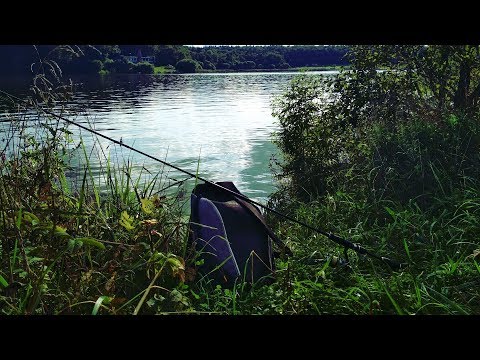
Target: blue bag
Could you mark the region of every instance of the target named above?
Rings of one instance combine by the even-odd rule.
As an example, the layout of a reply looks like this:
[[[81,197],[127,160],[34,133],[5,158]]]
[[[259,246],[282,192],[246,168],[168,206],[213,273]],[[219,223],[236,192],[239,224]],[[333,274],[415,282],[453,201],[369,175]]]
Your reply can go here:
[[[285,247],[282,243],[268,227],[259,209],[255,206],[244,200],[207,183],[198,185],[192,190],[191,201],[190,230],[189,240],[194,247],[200,264],[197,270],[201,274],[209,278],[215,284],[221,284],[229,288],[237,281],[244,281],[251,283],[261,280],[265,282],[271,282],[275,271],[274,254],[272,248],[272,240]],[[217,182],[216,184],[235,192],[241,194],[232,182]]]

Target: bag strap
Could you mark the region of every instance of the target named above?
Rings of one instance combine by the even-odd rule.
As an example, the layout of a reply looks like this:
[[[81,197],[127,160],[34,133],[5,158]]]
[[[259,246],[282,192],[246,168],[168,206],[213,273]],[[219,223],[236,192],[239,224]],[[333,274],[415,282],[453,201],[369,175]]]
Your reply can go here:
[[[235,196],[234,197],[235,201],[236,201],[245,209],[259,221],[273,241],[282,248],[285,249],[285,253],[290,256],[294,255],[293,254],[289,247],[284,244],[273,232],[266,223],[265,219],[259,215],[259,210],[251,204],[244,200]]]

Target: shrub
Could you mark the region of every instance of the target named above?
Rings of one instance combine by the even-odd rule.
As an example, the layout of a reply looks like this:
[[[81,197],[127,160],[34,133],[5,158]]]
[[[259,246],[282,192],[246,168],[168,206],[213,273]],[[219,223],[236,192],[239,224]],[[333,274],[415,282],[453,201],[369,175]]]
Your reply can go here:
[[[377,47],[358,46],[349,53],[353,71],[343,71],[336,77],[317,79],[306,74],[294,80],[285,95],[276,101],[273,114],[279,119],[280,129],[275,140],[285,156],[285,161],[279,164],[279,177],[290,180],[290,188],[303,200],[324,195],[335,190],[337,185],[347,181],[346,174],[352,174],[351,168],[360,173],[356,178],[360,183],[370,175],[379,171],[376,182],[382,181],[387,184],[386,173],[395,174],[410,184],[415,183],[404,195],[414,196],[420,194],[412,189],[434,186],[435,166],[442,168],[453,178],[456,171],[469,176],[476,176],[473,164],[477,163],[475,147],[477,143],[475,122],[478,117],[480,90],[480,61],[472,56],[472,47],[453,47],[393,46]],[[392,189],[392,196],[399,197],[404,186]],[[416,171],[415,163],[421,163],[421,176]],[[418,178],[431,185],[418,184]],[[380,67],[386,67],[389,71],[376,71]]]
[[[103,70],[104,70],[109,73],[111,72],[115,72],[114,65],[114,61],[112,59],[108,58],[106,58],[103,64]]]
[[[200,64],[196,61],[191,59],[181,59],[176,65],[176,70],[181,73],[194,73],[202,69]]]
[[[202,69],[210,70],[214,70],[216,69],[215,65],[211,62],[207,60],[205,62],[204,60],[202,67],[204,68]]]
[[[153,74],[155,68],[153,64],[146,62],[142,62],[135,64],[132,68],[132,72],[136,73],[145,74]]]
[[[121,57],[114,60],[114,61],[110,63],[110,62],[106,64],[106,68],[109,72],[114,73],[125,74],[129,72],[131,64],[123,57]]]

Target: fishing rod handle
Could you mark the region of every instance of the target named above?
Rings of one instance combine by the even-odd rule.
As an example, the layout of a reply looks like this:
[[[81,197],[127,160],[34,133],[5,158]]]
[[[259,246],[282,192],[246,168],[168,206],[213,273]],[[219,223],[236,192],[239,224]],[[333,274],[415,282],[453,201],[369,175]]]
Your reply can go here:
[[[405,264],[396,261],[386,257],[376,255],[370,252],[363,247],[347,240],[339,237],[335,234],[329,233],[328,235],[329,239],[330,239],[345,247],[347,249],[351,249],[357,252],[357,253],[370,256],[380,260],[387,264],[392,270],[400,270]]]
[[[336,235],[332,233],[328,233],[328,238],[345,247],[353,250],[361,254],[369,255],[369,253],[366,249],[359,245],[349,241]]]

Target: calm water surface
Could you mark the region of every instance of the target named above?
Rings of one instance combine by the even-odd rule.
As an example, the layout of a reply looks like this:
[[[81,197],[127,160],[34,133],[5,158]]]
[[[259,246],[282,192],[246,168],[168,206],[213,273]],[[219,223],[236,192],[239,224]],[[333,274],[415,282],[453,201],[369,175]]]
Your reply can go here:
[[[75,120],[84,123],[88,121],[100,132],[157,157],[195,173],[199,160],[199,174],[213,181],[233,181],[242,192],[255,199],[263,201],[275,188],[269,167],[270,158],[278,152],[270,137],[278,125],[272,115],[271,101],[275,96],[284,92],[290,80],[299,73],[258,73],[163,75],[159,76],[131,75],[80,79],[71,106],[81,111]],[[152,173],[162,170],[162,165],[135,153],[117,148],[115,158],[129,158],[138,173],[143,166]],[[113,150],[106,139],[99,141],[107,152]],[[94,138],[84,133],[83,138],[88,148]],[[335,72],[311,72],[311,76],[327,75]],[[172,171],[169,175],[175,178],[182,178]],[[79,132],[75,130],[75,136],[79,137]]]

